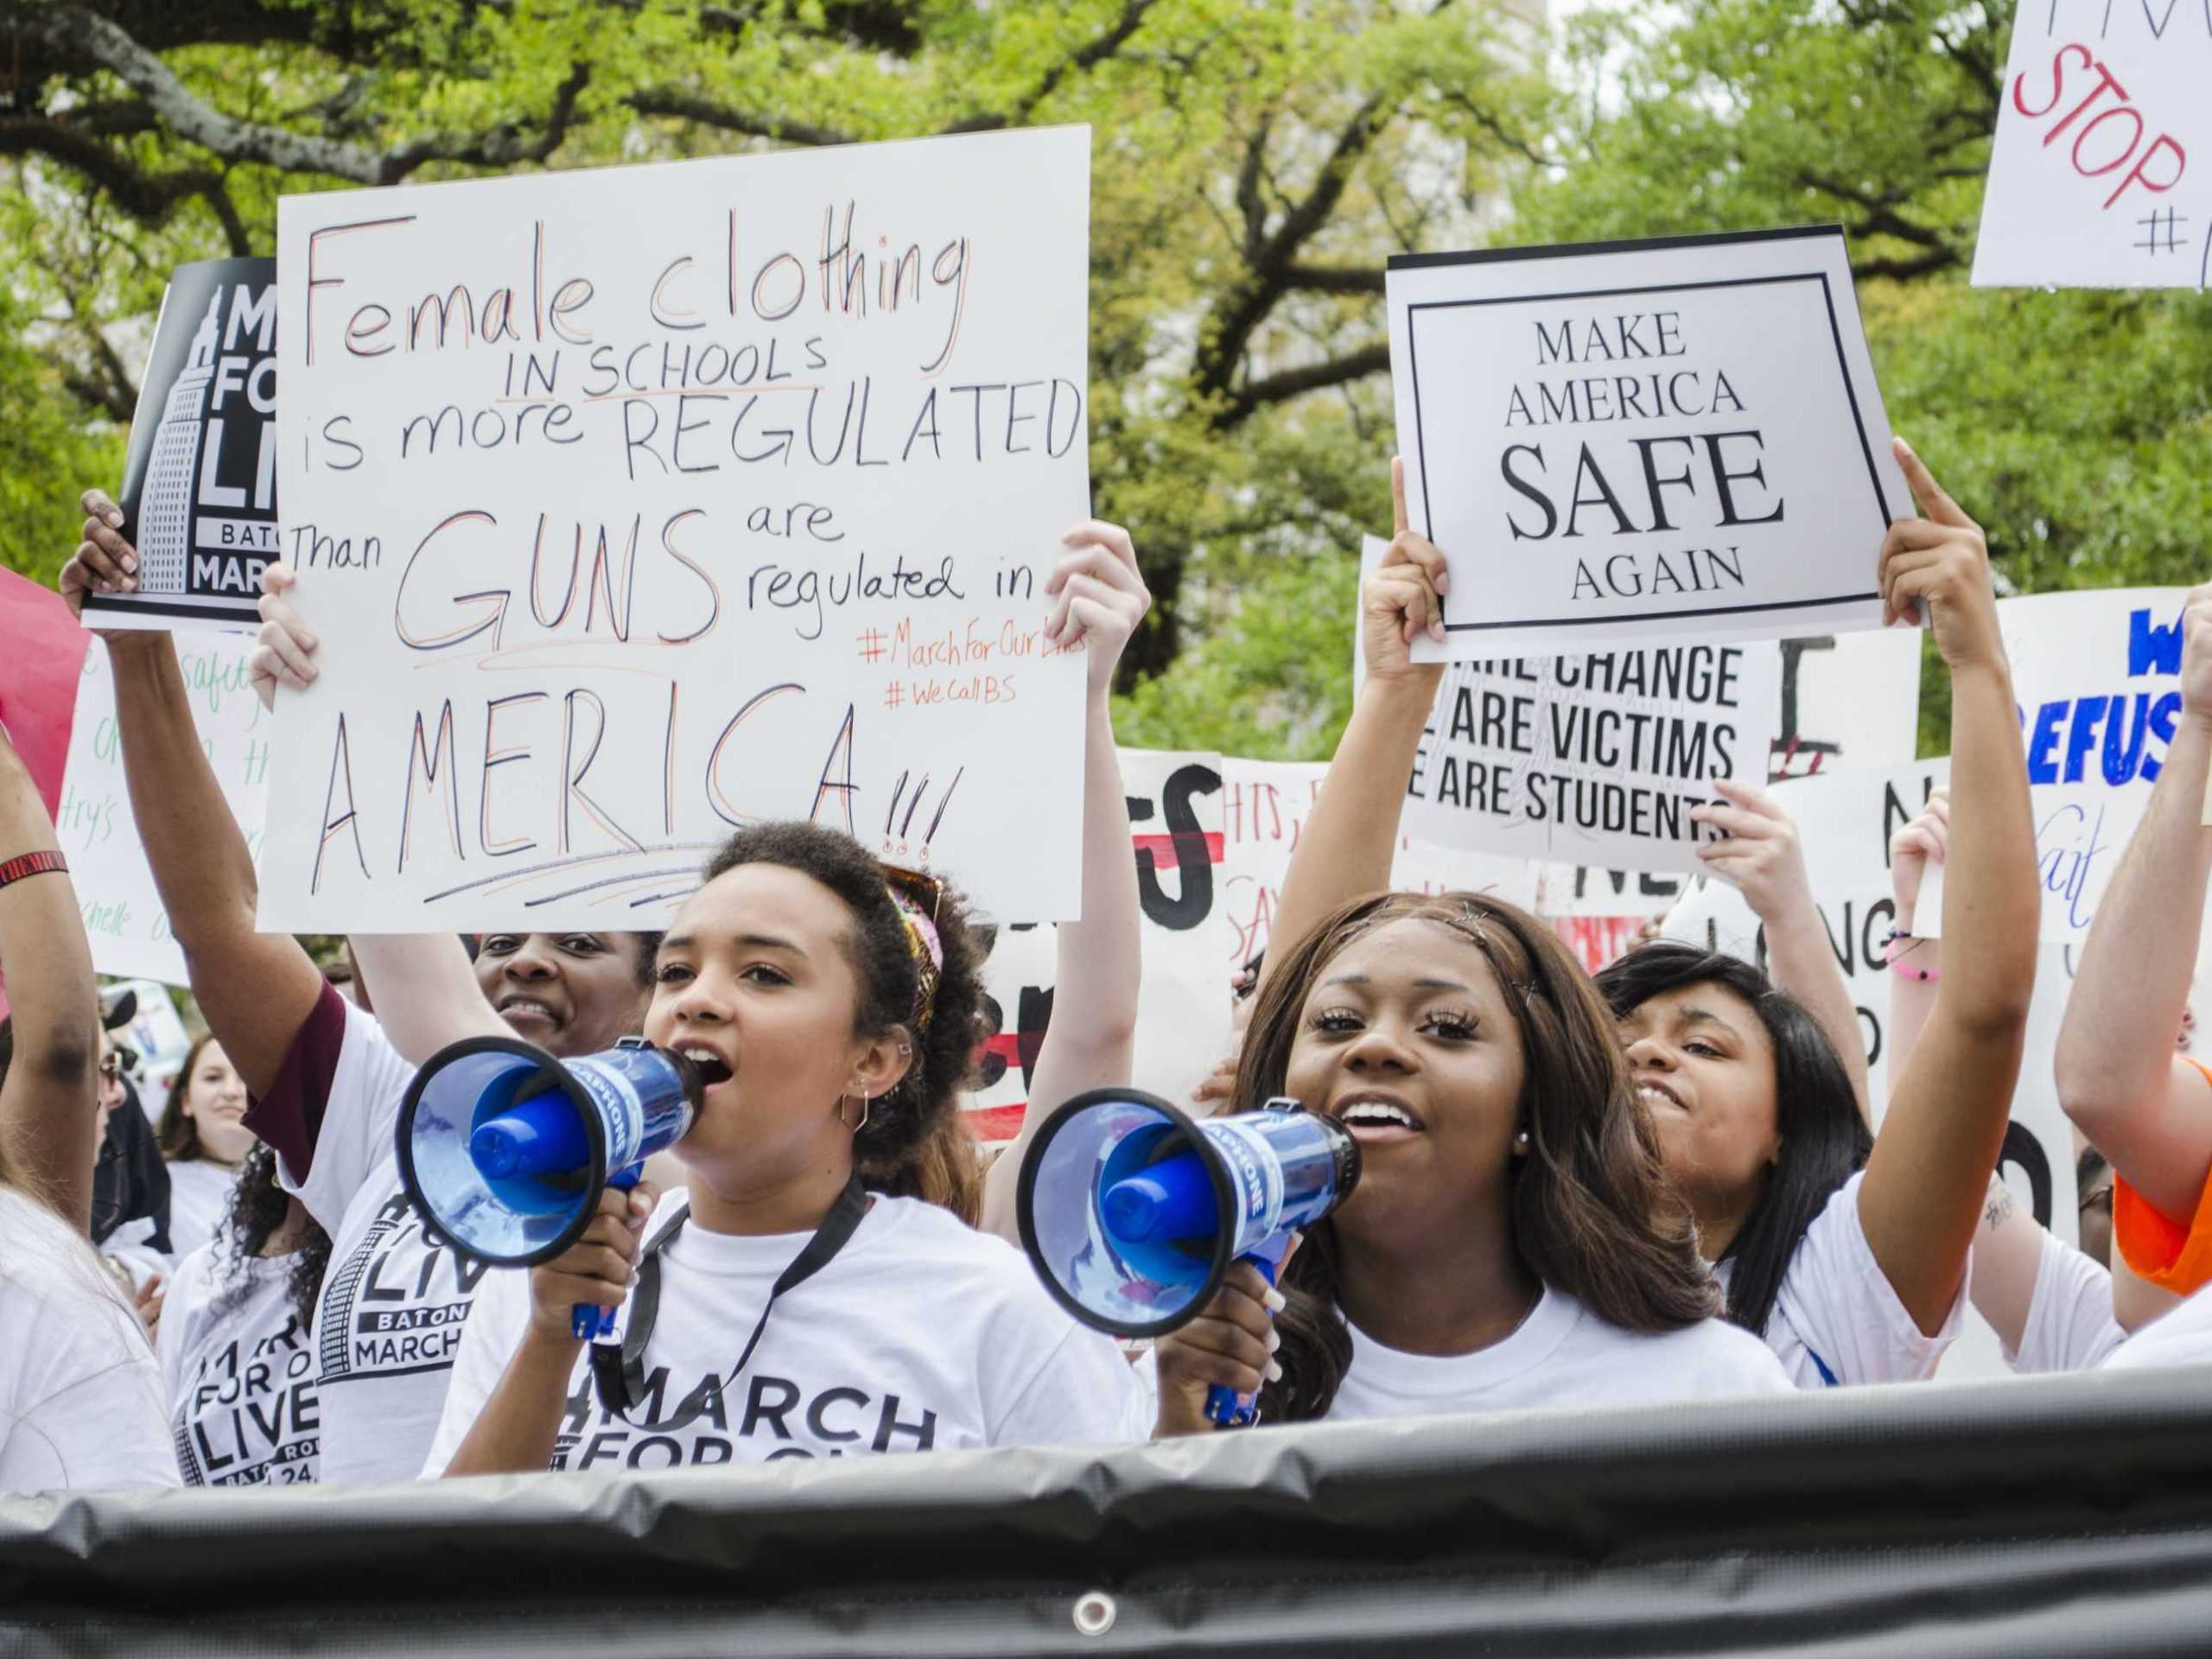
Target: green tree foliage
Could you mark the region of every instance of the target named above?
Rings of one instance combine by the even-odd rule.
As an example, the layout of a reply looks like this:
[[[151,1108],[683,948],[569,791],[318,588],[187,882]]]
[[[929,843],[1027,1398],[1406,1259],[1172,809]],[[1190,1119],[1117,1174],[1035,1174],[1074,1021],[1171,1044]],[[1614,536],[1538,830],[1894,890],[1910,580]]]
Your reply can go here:
[[[1556,136],[1555,166],[1522,195],[1516,239],[1573,239],[1835,221],[1847,229],[1873,356],[1891,421],[1987,530],[2000,582],[2012,593],[2124,585],[2194,584],[2212,569],[2212,499],[2202,485],[2212,471],[2212,303],[2194,293],[1980,290],[1966,286],[2009,41],[2010,10],[1910,0],[1815,5],[1802,0],[1694,0],[1663,29],[1616,14],[1580,19],[1572,60],[1580,117]],[[1948,751],[1948,683],[1939,671],[1923,672],[1923,753]]]
[[[189,7],[139,0],[18,0],[0,12],[0,157],[22,187],[0,211],[0,288],[23,293],[65,346],[86,411],[126,422],[135,394],[126,367],[171,267],[185,258],[269,249],[277,196],[296,190],[1084,121],[1094,132],[1090,269],[1092,461],[1096,510],[1132,526],[1160,604],[1128,658],[1131,731],[1163,743],[1234,732],[1240,747],[1325,745],[1348,696],[1348,613],[1358,530],[1382,522],[1389,424],[1380,299],[1388,252],[1455,242],[1542,125],[1543,86],[1522,67],[1541,59],[1510,13],[1441,0],[1073,0],[979,7],[968,0],[198,0]],[[10,562],[51,563],[48,548],[0,524]]]

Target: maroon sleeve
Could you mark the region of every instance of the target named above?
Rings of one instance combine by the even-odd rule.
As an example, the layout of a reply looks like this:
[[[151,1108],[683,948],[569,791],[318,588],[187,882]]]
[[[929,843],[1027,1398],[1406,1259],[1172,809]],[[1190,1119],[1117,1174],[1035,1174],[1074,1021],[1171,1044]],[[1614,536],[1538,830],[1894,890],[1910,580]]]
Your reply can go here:
[[[307,1181],[330,1090],[342,1051],[346,1023],[346,1001],[327,982],[312,1009],[296,1033],[276,1078],[265,1094],[251,1098],[243,1122],[261,1140],[276,1149],[295,1184]]]

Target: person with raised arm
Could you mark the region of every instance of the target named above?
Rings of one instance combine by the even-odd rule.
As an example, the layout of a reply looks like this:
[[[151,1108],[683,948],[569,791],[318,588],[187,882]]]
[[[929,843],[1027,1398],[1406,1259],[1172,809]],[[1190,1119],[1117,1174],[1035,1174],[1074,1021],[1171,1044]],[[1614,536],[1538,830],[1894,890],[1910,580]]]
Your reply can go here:
[[[166,632],[107,634],[129,791],[142,841],[205,1018],[251,1096],[245,1125],[278,1153],[283,1184],[334,1241],[313,1333],[320,1363],[320,1479],[331,1483],[414,1478],[434,1434],[459,1342],[485,1269],[463,1259],[414,1213],[397,1179],[392,1128],[416,1061],[456,1036],[481,1029],[524,1037],[560,1055],[594,1052],[638,1028],[646,996],[653,939],[630,934],[491,935],[474,963],[452,936],[359,939],[355,954],[392,1037],[375,1016],[339,995],[295,939],[256,931],[257,873],[197,737],[179,658]],[[60,577],[62,594],[75,607],[86,591],[126,592],[136,585],[137,553],[120,534],[121,513],[103,493],[89,491],[83,543]],[[265,624],[252,669],[257,694],[269,704],[280,681],[298,687],[314,677],[312,632]],[[289,574],[272,566],[270,584],[280,599]],[[640,1220],[654,1192],[640,1186]]]
[[[1999,1173],[1990,1177],[1973,1250],[1969,1291],[1974,1306],[1999,1336],[2006,1364],[2024,1375],[2086,1370],[2101,1363],[2126,1337],[2114,1318],[2113,1279],[2107,1270],[2088,1255],[2064,1243],[2018,1205]],[[1894,938],[1890,948],[1889,1049],[1891,1068],[1901,1075],[1934,1008],[1942,973],[1942,941],[1914,933],[1926,873],[1945,863],[1950,845],[1949,791],[1934,791],[1923,810],[1891,837],[1890,853],[1894,905]]]
[[[1151,601],[1128,531],[1111,524],[1089,520],[1071,527],[1062,538],[1068,548],[1046,584],[1052,603],[1044,635],[1053,646],[1087,651],[1084,784],[1082,912],[1078,920],[1058,926],[1052,1016],[1034,1067],[1020,1133],[995,1160],[985,1179],[982,1226],[1018,1245],[1015,1198],[1019,1172],[1037,1127],[1059,1105],[1084,1090],[1130,1082],[1140,987],[1141,920],[1128,815],[1111,720],[1110,699],[1115,668]]]
[[[2079,963],[2057,1042],[2055,1070],[2061,1104],[2078,1130],[2113,1167],[2113,1289],[2120,1324],[2137,1328],[2212,1281],[2212,1071],[2178,1047],[2204,925],[2208,878],[2212,876],[2212,826],[2206,823],[2208,781],[2212,779],[2212,584],[2192,589],[2182,613],[2181,713],[2144,814],[2099,903]]]
[[[1872,1147],[1834,1044],[1760,972],[1738,961],[1664,943],[1632,952],[1599,976],[1669,1154],[1669,1166],[1699,1212],[1700,1244],[1727,1289],[1731,1318],[1764,1336],[1802,1386],[1918,1380],[1930,1375],[1961,1320],[1968,1261],[2018,1074],[2037,949],[2035,845],[2024,763],[1984,536],[1900,440],[1897,457],[1928,516],[1893,523],[1882,545],[1877,576],[1890,623],[1923,607],[1953,682],[1953,776],[1958,806],[1943,930],[1976,939],[1961,968],[1940,983],[1919,1043],[1893,1073],[1888,1106]],[[1742,820],[1714,810],[1713,820],[1733,830]]]
[[[6,976],[10,1014],[0,1027],[0,1493],[178,1484],[163,1416],[160,1376],[138,1316],[93,1252],[88,1236],[99,1116],[99,1012],[88,944],[66,861],[30,772],[4,728],[0,728],[0,969]]]
[[[1196,1319],[1157,1344],[1157,1435],[1208,1433],[1205,1401],[1211,1386],[1255,1395],[1263,1422],[1408,1416],[1542,1405],[1623,1404],[1789,1390],[1789,1378],[1764,1345],[1716,1319],[1720,1300],[1698,1252],[1688,1210],[1667,1185],[1656,1138],[1605,1006],[1578,964],[1545,924],[1486,894],[1389,894],[1399,811],[1441,671],[1411,662],[1409,642],[1437,626],[1436,595],[1447,582],[1440,554],[1408,528],[1402,472],[1394,468],[1398,536],[1362,591],[1360,625],[1368,677],[1288,869],[1228,1109],[1249,1109],[1284,1095],[1338,1121],[1360,1145],[1363,1173],[1350,1198],[1287,1258],[1277,1289],[1242,1264]]]

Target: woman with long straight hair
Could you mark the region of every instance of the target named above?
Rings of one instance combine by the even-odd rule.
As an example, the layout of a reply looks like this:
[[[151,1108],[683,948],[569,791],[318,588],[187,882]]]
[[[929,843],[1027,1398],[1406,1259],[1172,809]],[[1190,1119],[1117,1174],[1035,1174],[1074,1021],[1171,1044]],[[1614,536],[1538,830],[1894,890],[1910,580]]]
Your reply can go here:
[[[1547,1404],[1624,1403],[1788,1390],[1787,1378],[1763,1345],[1715,1318],[1720,1300],[1698,1254],[1689,1212],[1663,1178],[1656,1143],[1605,1006],[1565,947],[1535,918],[1484,894],[1389,894],[1399,811],[1441,672],[1410,661],[1409,641],[1433,621],[1443,561],[1407,528],[1402,474],[1394,472],[1400,540],[1362,589],[1360,623],[1367,677],[1286,879],[1230,1106],[1248,1110],[1283,1094],[1340,1122],[1361,1147],[1362,1176],[1351,1198],[1287,1259],[1278,1290],[1241,1265],[1202,1315],[1158,1346],[1159,1433],[1204,1433],[1209,1387],[1256,1393],[1262,1421],[1412,1415]]]

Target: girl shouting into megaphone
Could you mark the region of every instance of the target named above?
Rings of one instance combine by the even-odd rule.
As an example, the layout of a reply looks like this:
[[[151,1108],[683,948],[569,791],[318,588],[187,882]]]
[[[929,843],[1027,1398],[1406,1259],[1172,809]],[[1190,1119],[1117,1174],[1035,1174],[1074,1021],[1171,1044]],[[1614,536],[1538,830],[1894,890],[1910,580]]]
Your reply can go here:
[[[1238,1266],[1205,1313],[1158,1346],[1160,1434],[1205,1432],[1209,1388],[1258,1393],[1262,1421],[1344,1420],[1560,1404],[1619,1404],[1788,1389],[1782,1367],[1758,1339],[1715,1319],[1722,1302],[1698,1253],[1691,1212],[1670,1187],[1605,1003],[1548,926],[1512,906],[1481,893],[1390,894],[1391,865],[1402,801],[1443,671],[1410,661],[1411,639],[1441,626],[1436,597],[1449,583],[1442,555],[1409,530],[1402,474],[1394,468],[1398,536],[1362,593],[1360,622],[1367,673],[1351,721],[1292,860],[1236,1075],[1234,1110],[1284,1094],[1340,1122],[1360,1143],[1362,1173],[1351,1197],[1306,1236],[1272,1293],[1253,1268]]]

